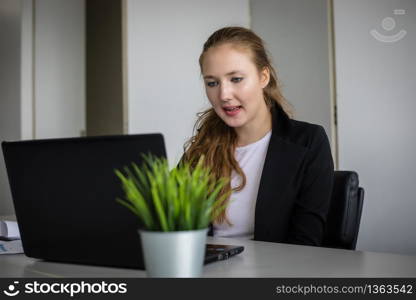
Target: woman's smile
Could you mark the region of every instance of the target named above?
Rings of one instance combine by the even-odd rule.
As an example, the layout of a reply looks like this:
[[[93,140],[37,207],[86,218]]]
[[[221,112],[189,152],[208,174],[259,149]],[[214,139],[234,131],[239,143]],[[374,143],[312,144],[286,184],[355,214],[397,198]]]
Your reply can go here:
[[[223,109],[225,113],[227,116],[231,116],[231,117],[235,116],[239,113],[242,108],[242,106],[226,106],[224,107],[223,108]]]

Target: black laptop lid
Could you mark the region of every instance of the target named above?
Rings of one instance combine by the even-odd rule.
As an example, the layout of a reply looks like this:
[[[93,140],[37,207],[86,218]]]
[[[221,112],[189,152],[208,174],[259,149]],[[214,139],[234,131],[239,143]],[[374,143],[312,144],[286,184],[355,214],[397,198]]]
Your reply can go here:
[[[116,197],[123,197],[123,191],[113,169],[120,169],[134,162],[140,166],[142,162],[141,153],[150,153],[159,157],[167,157],[162,134],[146,134],[103,137],[73,138],[10,142],[3,142],[2,146],[17,218],[26,256],[58,261],[136,268],[143,268],[143,264],[139,237],[137,231],[139,224],[137,217],[116,201]]]

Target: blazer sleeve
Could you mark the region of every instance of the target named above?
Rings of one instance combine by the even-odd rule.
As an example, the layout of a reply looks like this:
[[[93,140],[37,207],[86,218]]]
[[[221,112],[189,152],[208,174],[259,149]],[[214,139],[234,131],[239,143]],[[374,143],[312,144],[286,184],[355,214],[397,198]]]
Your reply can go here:
[[[326,220],[331,198],[334,173],[334,167],[329,142],[325,131],[321,126],[317,126],[305,158],[305,162],[298,192],[290,222],[287,239],[287,243],[320,246],[322,242]]]

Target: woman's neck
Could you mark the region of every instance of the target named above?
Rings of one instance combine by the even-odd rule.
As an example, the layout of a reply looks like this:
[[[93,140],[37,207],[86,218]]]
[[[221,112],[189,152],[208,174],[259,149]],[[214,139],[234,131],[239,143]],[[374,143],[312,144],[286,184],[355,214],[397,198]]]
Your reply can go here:
[[[266,111],[244,127],[236,128],[235,129],[238,137],[238,141],[237,146],[239,147],[248,145],[255,142],[259,140],[267,134],[272,128],[272,117],[271,112],[267,109]]]

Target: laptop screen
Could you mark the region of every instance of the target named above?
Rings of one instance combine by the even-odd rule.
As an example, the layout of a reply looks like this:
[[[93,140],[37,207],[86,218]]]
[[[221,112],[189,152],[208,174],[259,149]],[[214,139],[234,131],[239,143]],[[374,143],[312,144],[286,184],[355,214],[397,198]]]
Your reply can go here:
[[[143,268],[140,243],[137,229],[140,225],[137,217],[116,201],[116,197],[123,197],[123,191],[114,170],[129,166],[133,162],[140,166],[142,162],[142,154],[150,153],[159,157],[167,157],[162,134],[146,134],[144,135],[133,135],[56,139],[12,142],[3,142],[2,145],[17,218],[26,255],[33,257],[51,260],[126,267]]]

